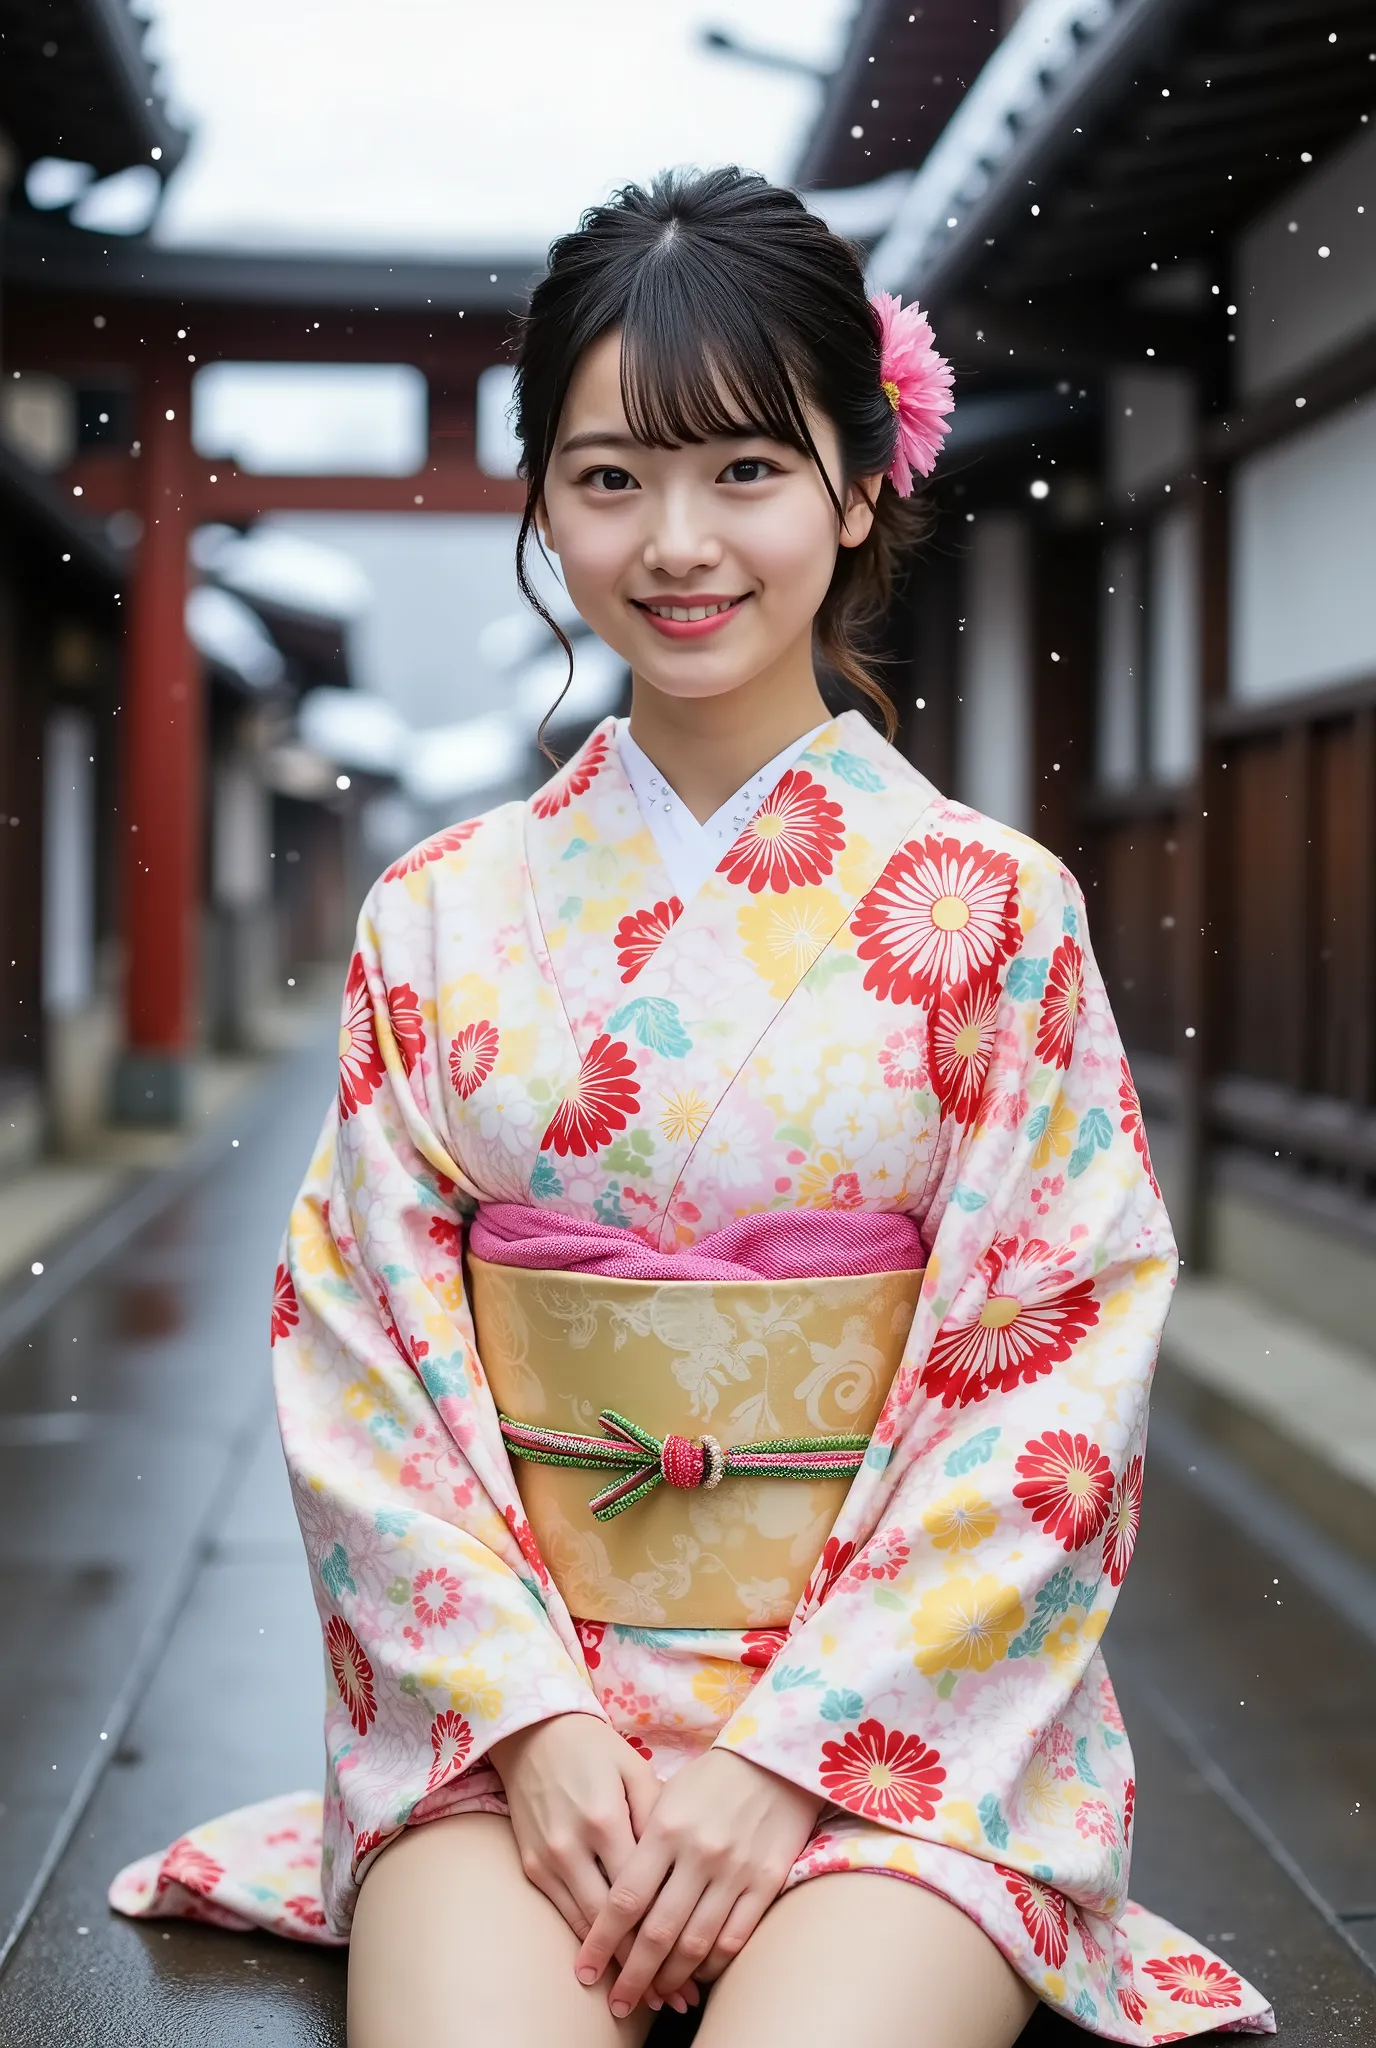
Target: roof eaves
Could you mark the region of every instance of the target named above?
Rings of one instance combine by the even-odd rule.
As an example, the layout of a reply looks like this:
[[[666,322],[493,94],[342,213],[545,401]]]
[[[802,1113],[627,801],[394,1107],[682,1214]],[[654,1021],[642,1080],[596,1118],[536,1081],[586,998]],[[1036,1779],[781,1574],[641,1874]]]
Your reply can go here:
[[[8,222],[1,252],[7,282],[66,291],[107,291],[135,298],[360,308],[390,311],[424,308],[509,315],[522,307],[544,264],[528,254],[450,260],[286,251],[268,253],[163,246],[143,238],[114,238],[18,216]]]
[[[138,160],[153,162],[164,180],[182,159],[189,142],[188,133],[172,122],[143,47],[147,24],[134,18],[127,0],[82,0],[93,42],[104,54],[112,82],[124,103],[133,136],[147,138]]]
[[[933,302],[957,287],[1015,208],[1024,205],[1027,189],[1071,151],[1094,105],[1111,96],[1137,63],[1200,0],[1032,0],[984,67],[911,184],[890,229],[871,255],[871,282],[877,287]]]
[[[858,0],[856,16],[841,63],[828,82],[820,113],[807,138],[792,178],[794,185],[805,189],[825,177],[843,124],[849,117],[850,104],[858,89],[869,56],[895,0]]]

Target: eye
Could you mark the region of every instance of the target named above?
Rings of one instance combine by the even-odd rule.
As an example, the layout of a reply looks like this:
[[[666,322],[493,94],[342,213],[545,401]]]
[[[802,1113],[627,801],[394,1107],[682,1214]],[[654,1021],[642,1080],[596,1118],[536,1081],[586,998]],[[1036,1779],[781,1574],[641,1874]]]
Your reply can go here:
[[[737,484],[753,484],[764,480],[769,476],[778,473],[776,465],[761,457],[739,458],[729,465],[719,480]]]
[[[614,467],[601,467],[586,472],[582,481],[594,490],[599,492],[620,493],[640,488],[633,476],[626,470]]]

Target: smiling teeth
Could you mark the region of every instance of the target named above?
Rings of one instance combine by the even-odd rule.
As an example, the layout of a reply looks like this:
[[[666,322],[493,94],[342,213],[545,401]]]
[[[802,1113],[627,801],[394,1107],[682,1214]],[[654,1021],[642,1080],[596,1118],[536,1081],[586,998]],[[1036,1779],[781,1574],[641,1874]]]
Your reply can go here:
[[[645,606],[653,615],[676,622],[694,622],[723,613],[733,608],[735,599],[713,605],[687,608],[652,605]]]

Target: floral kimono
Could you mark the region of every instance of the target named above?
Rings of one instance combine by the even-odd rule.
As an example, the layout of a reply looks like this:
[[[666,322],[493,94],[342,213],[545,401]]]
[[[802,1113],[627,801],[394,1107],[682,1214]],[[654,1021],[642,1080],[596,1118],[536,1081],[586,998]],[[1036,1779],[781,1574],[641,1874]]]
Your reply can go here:
[[[1135,1790],[1130,1749],[1098,1647],[1137,1536],[1148,1383],[1177,1265],[1135,1093],[1091,952],[1080,890],[1035,843],[945,799],[852,711],[814,733],[689,901],[676,895],[629,782],[610,720],[536,796],[437,834],[387,871],[366,901],[344,1000],[338,1099],[292,1218],[272,1315],[279,1417],[324,1634],[328,1692],[322,1905],[307,1805],[278,1801],[210,1826],[122,1878],[117,1902],[341,1939],[369,1862],[407,1824],[505,1803],[488,1751],[503,1736],[560,1712],[602,1715],[665,1775],[713,1743],[735,1750],[828,1802],[788,1883],[847,1869],[881,1870],[940,1892],[976,1920],[1041,1998],[1104,2039],[1144,2045],[1224,2028],[1273,2032],[1268,2004],[1224,1962],[1127,1898]],[[530,1532],[475,1343],[461,1262],[466,1218],[491,1202],[524,1202],[631,1230],[659,1251],[688,1246],[749,1211],[900,1209],[920,1225],[927,1269],[903,1359],[863,1464],[788,1629],[694,1630],[587,1623],[567,1611]]]

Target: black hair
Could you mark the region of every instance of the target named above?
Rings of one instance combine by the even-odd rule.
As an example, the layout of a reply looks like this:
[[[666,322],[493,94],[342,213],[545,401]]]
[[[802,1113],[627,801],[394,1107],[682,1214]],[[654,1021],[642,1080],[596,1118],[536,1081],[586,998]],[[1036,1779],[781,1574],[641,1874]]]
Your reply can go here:
[[[569,642],[529,581],[526,555],[570,383],[584,352],[604,333],[620,329],[622,398],[631,430],[648,446],[673,447],[753,430],[805,452],[818,465],[840,524],[845,506],[825,469],[806,420],[809,408],[826,416],[837,428],[844,484],[886,472],[893,458],[897,420],[880,381],[880,324],[868,300],[860,257],[792,192],[735,167],[663,172],[649,188],[628,184],[554,244],[519,331],[515,412],[527,498],[517,544],[517,583],[572,658]],[[816,642],[823,664],[878,707],[891,738],[896,724],[893,706],[862,653],[861,630],[883,611],[891,595],[900,558],[926,532],[927,507],[888,488],[876,496],[872,531],[861,545],[842,549],[816,621]]]

